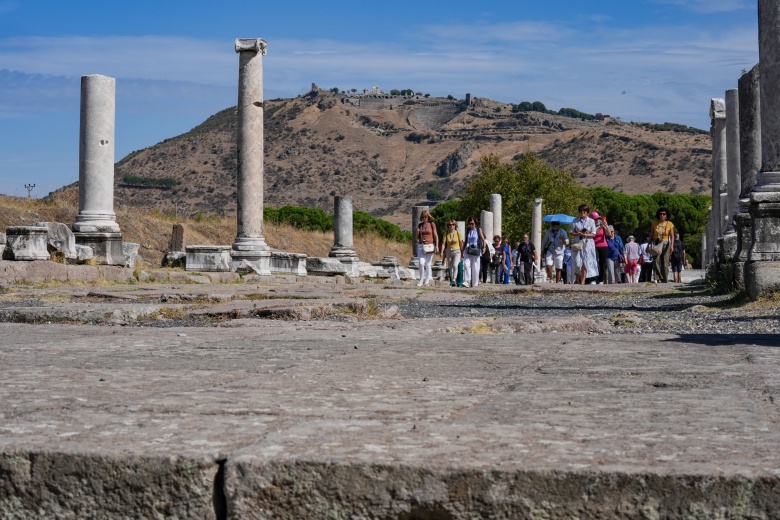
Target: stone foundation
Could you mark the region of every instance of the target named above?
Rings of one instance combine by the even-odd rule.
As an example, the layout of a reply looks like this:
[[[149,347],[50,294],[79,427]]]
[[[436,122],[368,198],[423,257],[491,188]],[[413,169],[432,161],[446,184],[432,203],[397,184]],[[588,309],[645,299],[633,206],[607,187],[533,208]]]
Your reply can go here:
[[[87,232],[79,232],[75,233],[76,244],[92,248],[93,253],[93,258],[97,264],[123,266],[126,264],[121,233]]]
[[[227,272],[231,271],[231,246],[196,245],[186,246],[186,271]]]

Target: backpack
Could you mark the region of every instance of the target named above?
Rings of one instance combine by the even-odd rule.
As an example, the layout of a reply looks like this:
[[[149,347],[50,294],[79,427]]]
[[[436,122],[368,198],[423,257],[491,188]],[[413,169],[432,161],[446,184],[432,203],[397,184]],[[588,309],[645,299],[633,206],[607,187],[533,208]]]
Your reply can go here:
[[[673,249],[671,256],[671,261],[675,263],[681,263],[682,259],[683,244],[679,240],[674,242]]]

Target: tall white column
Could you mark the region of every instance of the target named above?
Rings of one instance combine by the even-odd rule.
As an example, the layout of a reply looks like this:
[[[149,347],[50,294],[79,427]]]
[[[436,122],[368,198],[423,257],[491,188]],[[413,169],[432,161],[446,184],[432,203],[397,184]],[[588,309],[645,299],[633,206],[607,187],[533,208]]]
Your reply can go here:
[[[542,240],[542,209],[543,199],[538,198],[534,200],[533,204],[531,233],[531,239],[537,252],[537,259],[536,263],[537,267],[540,267]]]
[[[727,221],[727,228],[724,234],[735,233],[734,224],[734,218],[738,207],[741,184],[740,163],[741,159],[740,148],[739,119],[739,89],[728,89],[726,93],[726,124],[727,172],[727,192],[725,213]]]
[[[73,230],[79,232],[118,233],[120,230],[113,207],[114,195],[115,82],[115,78],[99,75],[90,75],[81,77],[80,139],[79,160],[79,212],[73,225]]]
[[[494,216],[492,212],[484,210],[482,210],[480,214],[480,218],[479,220],[480,226],[485,236],[487,243],[491,244],[493,243],[494,227]]]
[[[334,244],[329,253],[329,257],[349,259],[357,259],[357,254],[354,248],[353,231],[353,208],[351,196],[336,196],[334,202]]]
[[[238,154],[237,195],[237,236],[231,248],[236,251],[250,253],[269,250],[262,233],[263,226],[264,152],[264,136],[263,65],[262,58],[266,53],[267,45],[265,40],[257,38],[235,39],[235,50],[239,55],[238,116],[237,144]]]
[[[712,147],[712,202],[713,210],[712,214],[713,234],[708,241],[710,250],[709,258],[714,258],[715,247],[718,239],[722,234],[723,224],[720,193],[725,189],[727,179],[726,118],[725,100],[718,98],[712,98],[710,108]]]
[[[499,235],[503,237],[502,224],[502,198],[500,194],[490,194],[490,210],[493,214],[493,230],[494,234]]]
[[[412,226],[411,230],[412,234],[412,254],[409,266],[411,268],[419,268],[419,260],[417,256],[418,243],[416,231],[420,221],[420,217],[423,211],[429,210],[429,206],[413,206],[412,211]]]

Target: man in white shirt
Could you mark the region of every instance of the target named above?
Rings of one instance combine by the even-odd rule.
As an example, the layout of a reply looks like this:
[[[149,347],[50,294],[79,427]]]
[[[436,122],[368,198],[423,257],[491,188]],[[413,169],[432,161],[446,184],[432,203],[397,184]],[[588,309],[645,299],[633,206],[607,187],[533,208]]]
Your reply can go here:
[[[551,227],[545,234],[542,241],[542,250],[545,256],[545,263],[548,280],[553,281],[552,270],[555,267],[555,283],[560,283],[563,269],[564,252],[568,238],[567,233],[561,229],[559,222],[552,222]]]

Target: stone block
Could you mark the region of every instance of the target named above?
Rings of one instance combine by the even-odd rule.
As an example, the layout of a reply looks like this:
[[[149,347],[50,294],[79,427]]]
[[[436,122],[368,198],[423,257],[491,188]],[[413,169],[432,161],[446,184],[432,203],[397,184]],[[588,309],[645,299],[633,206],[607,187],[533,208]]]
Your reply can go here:
[[[253,264],[258,274],[262,276],[271,276],[271,251],[260,251],[256,250],[248,251],[234,249],[230,253],[231,258],[230,263],[230,270],[234,271],[245,262],[249,262]]]
[[[75,247],[76,257],[76,261],[80,262],[84,262],[94,257],[94,253],[91,247],[77,244],[73,247]]]
[[[270,263],[269,267],[272,274],[292,274],[305,277],[308,273],[307,268],[307,259],[308,255],[304,254],[278,251],[272,251],[270,257]],[[264,274],[260,272],[256,274]]]
[[[337,259],[333,258],[315,257],[308,257],[306,260],[306,269],[310,277],[311,276],[325,276],[344,275],[347,271],[347,267]]]
[[[195,245],[186,247],[186,271],[226,272],[231,270],[231,250],[230,246]]]
[[[6,243],[4,259],[19,261],[50,260],[50,254],[48,248],[48,228],[41,226],[13,226],[6,229]]]
[[[122,246],[122,237],[121,233],[98,232],[74,232],[77,244],[90,247],[93,251],[93,257],[96,263],[102,265],[106,265],[125,266],[125,258]]]
[[[181,268],[186,268],[186,252],[178,251],[168,251],[162,260],[161,267]]]
[[[69,260],[74,260],[77,256],[75,236],[69,227],[63,223],[53,222],[39,222],[34,225],[48,228],[48,244],[50,252],[60,252]]]
[[[124,259],[124,266],[131,269],[134,269],[140,246],[138,243],[134,243],[122,242],[122,248]]]
[[[70,282],[82,282],[93,283],[98,282],[101,278],[101,272],[96,266],[78,265],[70,265],[67,270],[67,280]]]
[[[755,300],[776,293],[780,293],[780,262],[748,262],[745,268],[745,289],[750,299]]]
[[[6,234],[4,233],[0,233],[0,246],[4,246],[6,243]]]
[[[185,233],[185,227],[181,224],[174,224],[172,229],[172,233],[170,245],[170,251],[175,252],[186,252]]]

